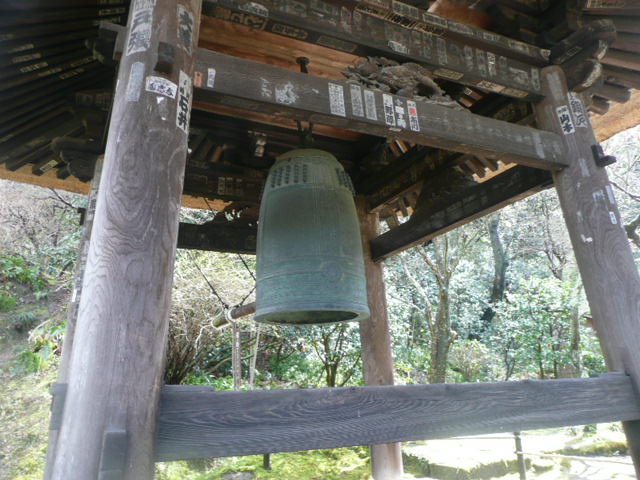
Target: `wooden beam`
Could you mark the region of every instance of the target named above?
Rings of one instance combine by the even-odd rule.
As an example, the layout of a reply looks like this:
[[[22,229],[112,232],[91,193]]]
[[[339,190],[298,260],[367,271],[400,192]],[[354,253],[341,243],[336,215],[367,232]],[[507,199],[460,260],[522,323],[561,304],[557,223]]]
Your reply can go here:
[[[563,166],[563,153],[560,139],[557,135],[472,114],[465,110],[458,110],[426,101],[412,101],[405,98],[367,89],[339,80],[330,80],[201,49],[197,53],[195,99],[202,101],[232,106],[247,110],[273,114],[288,118],[335,126],[374,135],[395,137],[415,143],[467,153],[484,155],[492,158],[505,159],[541,168],[557,169]]]
[[[83,285],[69,374],[69,383],[51,477],[56,480],[79,480],[116,478],[124,480],[146,480],[154,477],[155,434],[159,407],[168,327],[173,269],[191,109],[193,71],[201,4],[199,0],[156,0],[152,2],[135,2],[128,21],[126,51],[120,62],[103,168]],[[174,54],[167,65],[156,62],[163,43]]]
[[[435,15],[395,0],[360,1],[346,0],[337,3],[314,0],[263,0],[259,4],[246,0],[207,0],[202,7],[206,15],[267,31],[357,55],[380,55],[404,61],[418,61],[430,70],[434,76],[474,86],[517,98],[539,98],[539,66],[547,64],[548,51],[468,25]]]
[[[213,222],[198,225],[198,224],[182,223],[179,224],[177,247],[184,249],[191,249],[232,253],[249,254],[255,254],[256,249],[257,227],[248,225],[237,225],[232,222],[225,223]]]
[[[381,260],[413,246],[424,242],[475,219],[488,214],[550,186],[551,178],[548,172],[527,167],[516,166],[487,181],[447,196],[438,201],[426,212],[417,211],[408,221],[384,233],[371,241],[371,249],[374,260]]]
[[[539,125],[562,135],[566,144],[570,166],[554,175],[554,182],[599,338],[608,366],[611,370],[623,371],[629,374],[637,394],[630,402],[637,406],[640,402],[640,340],[640,277],[615,199],[613,190],[605,169],[597,165],[592,149],[597,143],[581,98],[568,92],[562,70],[554,67],[549,67],[543,71],[543,85],[546,95],[546,99],[535,107]],[[640,421],[635,421],[624,424],[630,450],[637,472],[640,477]]]
[[[461,384],[447,384],[309,389],[265,390],[219,392],[210,387],[192,386],[165,386],[163,390],[157,437],[156,461],[247,455],[451,437],[458,435],[471,435],[638,419],[640,413],[629,377],[621,374],[607,374],[596,378]]]
[[[379,235],[379,219],[378,214],[368,212],[367,203],[365,197],[356,197],[356,206],[359,218],[362,237],[368,300],[371,314],[369,318],[360,321],[359,330],[361,343],[364,383],[369,386],[394,385],[394,366],[389,327],[383,269],[383,264],[372,261],[369,241]],[[371,446],[371,467],[374,480],[400,480],[403,475],[403,465],[401,447],[400,443],[378,443]]]

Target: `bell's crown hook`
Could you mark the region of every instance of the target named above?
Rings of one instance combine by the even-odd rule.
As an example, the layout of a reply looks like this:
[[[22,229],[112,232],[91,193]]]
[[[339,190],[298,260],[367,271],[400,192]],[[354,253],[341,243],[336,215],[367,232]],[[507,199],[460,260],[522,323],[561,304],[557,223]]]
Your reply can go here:
[[[300,144],[301,148],[308,148],[312,147],[313,143],[313,138],[312,134],[313,128],[313,123],[309,122],[306,129],[303,128],[301,121],[298,120],[296,121],[300,138]],[[308,67],[310,60],[306,57],[301,56],[296,58],[296,62],[300,67],[300,73],[308,74]]]

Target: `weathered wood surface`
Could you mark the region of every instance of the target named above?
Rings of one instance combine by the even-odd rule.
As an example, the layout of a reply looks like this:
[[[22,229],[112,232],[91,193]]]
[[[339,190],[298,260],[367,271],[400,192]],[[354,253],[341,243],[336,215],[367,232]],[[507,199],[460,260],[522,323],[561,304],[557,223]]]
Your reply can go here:
[[[445,163],[455,163],[461,159],[461,155],[455,153],[439,150],[412,149],[399,158],[392,164],[384,169],[382,175],[377,173],[362,181],[356,182],[356,191],[366,194],[369,205],[372,211],[377,211],[383,208],[385,204],[393,203],[408,191],[412,191],[418,188],[421,181],[434,169]],[[529,103],[510,101],[493,96],[490,108],[484,108],[486,102],[482,101],[471,109],[472,113],[476,113],[512,123],[526,122],[532,113]]]
[[[432,14],[395,0],[326,2],[315,0],[278,1],[264,0],[258,3],[247,0],[206,0],[202,9],[206,15],[284,36],[358,55],[380,55],[404,61],[417,61],[429,68],[434,76],[481,88],[517,98],[535,99],[540,97],[539,66],[547,64],[548,51],[500,35]]]
[[[153,479],[154,440],[162,381],[182,182],[186,158],[194,56],[201,2],[194,0],[157,0],[153,2],[136,2],[129,19],[126,55],[121,59],[85,275],[69,375],[69,383],[51,479],[82,480],[101,478],[123,468],[122,480]],[[158,45],[162,41],[174,46],[175,56],[170,73],[155,71]],[[122,462],[110,462],[106,441],[117,431],[120,439],[124,430],[127,444]],[[150,77],[156,77],[152,84],[147,81]]]
[[[547,98],[536,107],[538,122],[542,127],[563,135],[567,148],[570,166],[554,175],[554,181],[599,338],[609,369],[629,373],[636,392],[640,392],[640,297],[640,278],[611,186],[605,169],[596,166],[591,148],[596,142],[588,117],[584,113],[583,103],[579,96],[568,94],[561,69],[550,67],[543,72],[543,84]],[[627,437],[637,474],[640,474],[640,421],[625,423]],[[640,404],[640,396],[636,395],[628,401],[636,406]]]
[[[371,386],[394,385],[394,365],[388,319],[385,284],[383,274],[383,264],[372,261],[369,241],[379,235],[379,219],[377,213],[369,213],[366,200],[360,196],[356,201],[362,239],[370,317],[360,321],[359,329],[362,351],[363,373],[365,385]],[[400,480],[403,475],[403,463],[400,443],[390,443],[376,444],[371,446],[371,467],[374,480]]]
[[[640,418],[640,413],[629,378],[618,374],[608,374],[597,378],[489,383],[364,387],[231,392],[217,392],[209,387],[164,386],[158,429],[156,461],[257,454],[450,437],[454,436],[513,431],[635,419]]]
[[[370,134],[393,137],[420,144],[499,159],[503,158],[541,168],[557,169],[563,166],[563,149],[559,136],[530,128],[472,114],[467,111],[454,109],[426,101],[412,101],[405,98],[367,89],[339,80],[329,80],[210,51],[199,49],[197,54],[195,99],[202,101],[221,104],[253,111],[275,114],[292,119],[330,125]]]
[[[386,258],[417,244],[422,243],[472,220],[488,214],[525,197],[534,194],[551,185],[551,176],[547,171],[520,166],[515,166],[487,181],[444,197],[433,205],[428,212],[416,212],[410,220],[384,233],[371,241],[371,249],[374,260]]]

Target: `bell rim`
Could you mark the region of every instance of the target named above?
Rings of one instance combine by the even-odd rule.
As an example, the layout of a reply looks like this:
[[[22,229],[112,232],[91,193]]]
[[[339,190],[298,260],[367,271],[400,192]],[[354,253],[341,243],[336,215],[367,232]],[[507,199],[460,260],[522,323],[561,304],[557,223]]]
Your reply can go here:
[[[264,308],[262,309],[258,308],[254,316],[255,321],[261,323],[275,325],[303,326],[314,325],[326,325],[338,323],[358,322],[366,319],[371,316],[370,309],[366,306],[359,304],[345,305],[352,308],[336,308],[326,304],[318,303],[320,304],[308,304],[295,309],[289,309],[283,310],[275,306]],[[279,314],[309,311],[313,311],[318,310],[330,312],[347,312],[355,314],[355,317],[345,320],[340,320],[329,322],[312,322],[304,323],[282,322],[276,322],[261,318],[267,315],[271,315],[275,313],[281,313]]]

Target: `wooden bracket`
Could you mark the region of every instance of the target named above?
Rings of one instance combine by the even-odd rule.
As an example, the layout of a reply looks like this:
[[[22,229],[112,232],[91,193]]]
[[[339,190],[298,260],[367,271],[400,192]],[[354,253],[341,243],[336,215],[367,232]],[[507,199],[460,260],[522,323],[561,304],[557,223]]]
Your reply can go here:
[[[124,473],[128,440],[126,430],[116,429],[108,429],[104,432],[100,462],[98,480],[120,480],[124,477]]]

